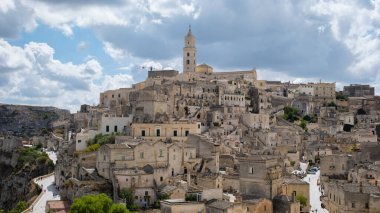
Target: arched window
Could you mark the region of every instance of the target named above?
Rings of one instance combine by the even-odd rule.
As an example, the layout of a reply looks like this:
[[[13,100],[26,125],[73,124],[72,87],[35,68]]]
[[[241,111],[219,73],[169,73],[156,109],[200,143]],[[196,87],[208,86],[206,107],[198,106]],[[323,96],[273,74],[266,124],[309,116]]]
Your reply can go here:
[[[190,56],[190,54],[191,53],[187,52],[187,56]]]
[[[190,60],[187,60],[186,63],[189,64],[190,64]]]

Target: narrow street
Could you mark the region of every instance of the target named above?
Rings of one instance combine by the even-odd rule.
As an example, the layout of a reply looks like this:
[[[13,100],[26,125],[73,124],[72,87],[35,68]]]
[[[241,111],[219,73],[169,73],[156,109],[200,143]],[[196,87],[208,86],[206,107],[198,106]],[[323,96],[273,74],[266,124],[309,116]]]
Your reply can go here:
[[[32,212],[35,213],[41,213],[45,212],[46,202],[49,200],[60,200],[60,196],[58,195],[58,191],[55,186],[54,181],[55,183],[55,179],[54,175],[51,175],[38,181],[36,182],[41,186],[43,195],[33,208]],[[49,157],[54,163],[55,164],[57,160],[57,157],[55,152],[51,151],[46,151]]]
[[[322,208],[320,199],[321,193],[319,187],[319,186],[317,183],[320,176],[320,171],[319,171],[315,174],[307,174],[307,175],[303,180],[309,183],[310,185],[310,196],[311,212],[322,213],[328,213],[328,211],[327,210]]]

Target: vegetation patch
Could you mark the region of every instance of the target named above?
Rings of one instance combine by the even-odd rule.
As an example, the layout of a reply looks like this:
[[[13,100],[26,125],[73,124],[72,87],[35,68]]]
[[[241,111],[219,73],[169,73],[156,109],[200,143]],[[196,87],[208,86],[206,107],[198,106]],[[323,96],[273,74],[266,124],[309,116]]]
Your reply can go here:
[[[82,212],[91,213],[128,213],[130,212],[125,206],[121,204],[117,204],[113,203],[112,199],[110,198],[106,195],[102,193],[103,194],[95,195],[90,195],[84,196],[80,198],[75,199],[74,202],[70,208],[70,213],[84,213]]]
[[[37,148],[29,147],[24,147],[19,150],[20,157],[19,155],[18,161],[18,165],[22,165],[21,166],[28,163],[31,164],[37,164],[37,165],[49,163],[50,165],[50,161],[51,161],[47,154],[36,147]]]

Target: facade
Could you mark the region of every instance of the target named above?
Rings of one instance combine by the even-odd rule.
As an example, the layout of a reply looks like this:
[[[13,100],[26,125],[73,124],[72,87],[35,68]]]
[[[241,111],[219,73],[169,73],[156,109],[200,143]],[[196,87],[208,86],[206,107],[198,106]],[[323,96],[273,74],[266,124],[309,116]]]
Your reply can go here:
[[[345,181],[337,181],[333,182],[328,182],[323,185],[324,189],[324,195],[322,201],[328,211],[333,213],[337,212],[342,213],[348,213],[355,212],[370,213],[379,212],[379,208],[380,198],[378,195],[380,192],[380,187],[377,186],[365,185],[361,183],[349,183]]]
[[[86,149],[87,147],[87,141],[89,141],[91,139],[95,138],[96,135],[100,133],[99,132],[95,130],[89,130],[81,129],[81,132],[77,133],[75,139],[76,143],[76,147],[75,150],[78,151],[82,151]]]
[[[201,122],[188,123],[178,122],[176,123],[133,123],[131,127],[132,129],[132,137],[137,137],[153,141],[170,139],[173,141],[186,141],[189,134],[201,134]]]
[[[353,167],[352,159],[352,155],[344,154],[335,154],[331,155],[321,156],[320,161],[320,169],[321,175],[332,176],[337,176],[339,175],[344,176],[348,174],[349,169]]]
[[[172,78],[176,77],[179,73],[177,70],[151,70],[149,71],[148,72],[148,78]]]
[[[291,196],[293,195],[297,197],[298,195],[303,196],[307,199],[307,203],[306,206],[301,206],[301,211],[304,212],[309,212],[310,208],[310,190],[309,183],[306,182],[302,180],[297,179],[293,179],[285,178],[284,181],[284,183],[282,187],[282,192],[284,195]]]
[[[132,122],[133,117],[132,115],[128,116],[119,116],[107,114],[105,114],[102,116],[101,125],[101,133],[103,134],[122,133],[126,133],[127,129],[127,127],[129,127]]]
[[[243,194],[256,196],[260,198],[266,198],[271,199],[277,195],[280,194],[283,181],[282,168],[278,163],[278,159],[272,156],[263,156],[251,156],[244,158],[239,158],[240,166],[240,192]]]
[[[160,211],[163,213],[174,213],[178,212],[185,213],[206,213],[206,208],[204,203],[186,201],[183,199],[172,199],[170,200],[165,200],[160,202]]]
[[[348,96],[351,97],[358,97],[369,96],[373,96],[375,95],[374,88],[369,85],[351,84],[349,85],[351,86],[344,86],[343,90],[343,94]]]

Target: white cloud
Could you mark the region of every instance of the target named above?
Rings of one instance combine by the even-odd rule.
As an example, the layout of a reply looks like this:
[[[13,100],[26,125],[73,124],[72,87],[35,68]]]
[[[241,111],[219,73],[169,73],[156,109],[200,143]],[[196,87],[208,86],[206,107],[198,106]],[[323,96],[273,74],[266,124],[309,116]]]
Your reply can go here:
[[[107,89],[113,89],[121,87],[129,87],[133,82],[133,78],[131,75],[123,74],[112,76],[103,73],[103,69],[99,62],[94,59],[90,59],[81,64],[64,63],[54,58],[54,49],[45,43],[30,42],[23,47],[12,46],[4,40],[0,40],[0,69],[9,71],[0,73],[0,91],[8,91],[6,92],[0,92],[0,102],[11,103],[45,105],[51,105],[64,108],[68,108],[72,111],[79,109],[79,104],[87,103],[90,104],[98,104],[99,93]]]
[[[103,48],[106,53],[112,58],[118,61],[122,60],[125,56],[125,54],[123,50],[118,48],[114,47],[112,43],[108,42],[104,42],[103,44]]]
[[[0,11],[4,13],[6,13],[9,11],[7,10],[15,9],[15,2],[12,0],[4,0],[0,1]]]
[[[345,45],[354,56],[354,59],[347,70],[349,75],[361,81],[368,81],[371,76],[377,75],[380,70],[380,43],[379,39],[380,7],[380,1],[342,0],[338,0],[336,1],[318,1],[315,5],[311,7],[311,12],[321,17],[326,17],[335,39]]]

